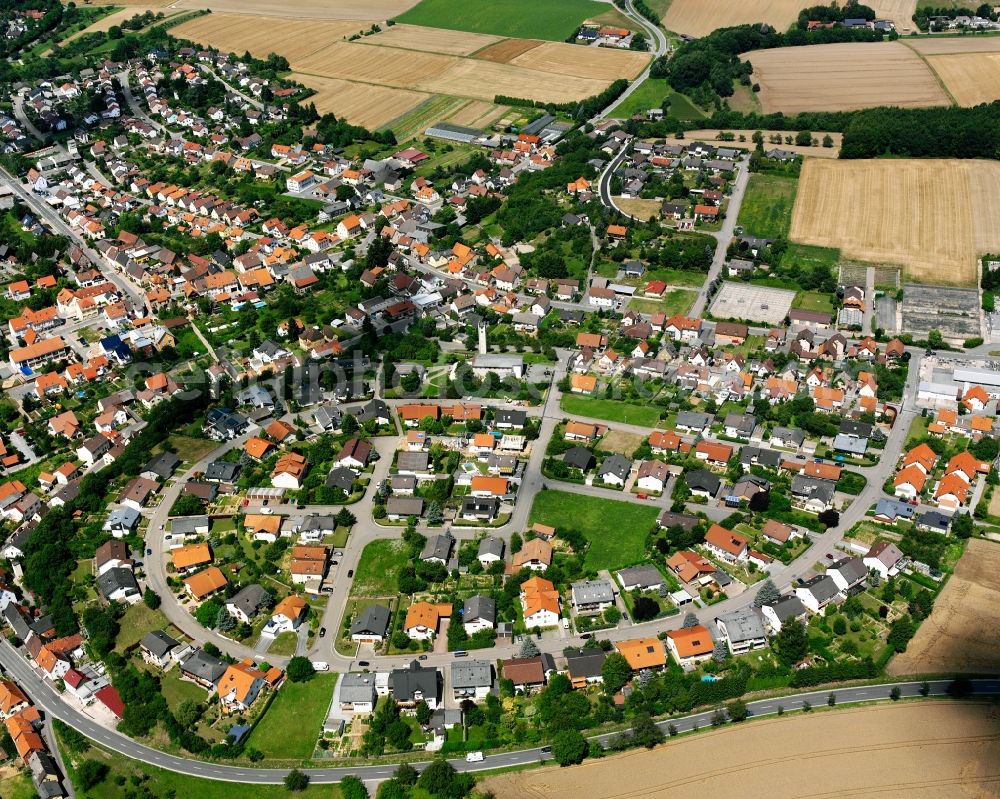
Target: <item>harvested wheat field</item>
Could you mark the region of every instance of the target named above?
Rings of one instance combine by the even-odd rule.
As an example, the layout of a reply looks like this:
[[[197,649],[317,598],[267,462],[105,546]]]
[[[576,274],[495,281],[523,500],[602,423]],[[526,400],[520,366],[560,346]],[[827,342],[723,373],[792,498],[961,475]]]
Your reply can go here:
[[[714,0],[673,0],[663,20],[663,24],[668,30],[697,37],[705,36],[716,29],[750,23],[765,22],[782,31],[786,30],[795,22],[802,7],[801,0]]]
[[[370,46],[346,42],[337,42],[301,58],[289,58],[294,70],[325,77],[333,77],[401,88],[414,88],[424,79],[442,74],[462,59],[436,53],[416,52],[394,48]]]
[[[993,198],[1000,183],[1000,165],[993,162],[932,159],[863,160],[853,161],[807,159],[803,165],[791,223],[790,238],[797,242],[841,249],[844,257],[863,261],[900,264],[909,280],[935,284],[974,285],[977,277],[976,254],[1000,246],[1000,231],[990,213],[997,206]]]
[[[380,33],[358,40],[358,42],[452,55],[465,56],[501,41],[501,37],[484,34],[478,34],[435,28],[429,28],[400,24],[382,29]]]
[[[633,79],[644,70],[650,59],[648,54],[633,51],[607,48],[588,48],[584,50],[578,45],[558,42],[546,42],[512,59],[509,63],[529,68],[542,70],[560,75],[571,75],[584,78],[602,79],[608,82],[621,78]]]
[[[472,100],[447,117],[447,121],[454,124],[472,127],[480,127],[490,124],[508,110],[509,106],[499,106],[488,101]]]
[[[522,54],[528,52],[542,44],[542,40],[530,39],[520,39],[510,38],[499,42],[475,53],[475,58],[500,63],[508,63]]]
[[[512,65],[472,59],[455,59],[456,63],[446,72],[419,81],[415,88],[435,93],[452,94],[487,100],[491,100],[499,93],[517,97],[524,97],[542,102],[562,103],[576,101],[598,94],[607,87],[608,81],[563,75]]]
[[[754,78],[760,85],[759,98],[763,112],[844,111],[884,105],[907,107],[950,106],[949,99],[928,67],[915,53],[900,42],[842,43],[752,51],[740,57],[754,66]]]
[[[868,5],[874,10],[877,18],[882,19],[888,19],[893,22],[900,33],[916,30],[916,26],[912,18],[916,10],[916,0],[872,0]]]
[[[972,36],[946,37],[930,36],[906,41],[906,46],[924,55],[934,55],[979,52],[1000,52],[1000,37],[992,36]]]
[[[318,91],[306,102],[315,103],[318,114],[332,113],[355,124],[371,129],[376,129],[407,113],[427,99],[429,95],[408,90],[356,83],[333,78],[326,78],[292,72],[288,77]]]
[[[928,673],[963,673],[996,674],[1000,669],[1000,544],[980,539],[970,539],[965,553],[959,561],[953,574],[936,600],[930,617],[924,621],[904,653],[895,656],[888,666],[888,672],[893,675]]]
[[[1000,789],[1000,717],[989,703],[933,702],[900,703],[765,719],[673,740],[652,750],[633,751],[565,769],[547,768],[508,773],[484,779],[482,790],[502,799],[635,799],[668,796],[672,799],[745,799],[752,796],[773,799],[854,799],[877,796],[881,799],[966,799],[995,797]]]
[[[371,24],[357,21],[339,22],[334,21],[305,23],[301,20],[231,14],[212,13],[183,23],[170,31],[172,35],[215,47],[220,50],[243,54],[246,50],[259,57],[265,57],[272,52],[285,56],[292,64],[317,50],[328,47],[332,42],[357,33],[361,27]]]
[[[936,55],[927,57],[927,61],[943,82],[948,91],[959,105],[969,107],[1000,99],[1000,52],[982,52],[945,55]]]
[[[208,8],[216,12],[224,12],[315,20],[357,20],[367,27],[371,20],[384,21],[395,17],[415,5],[418,0],[311,0],[299,0],[279,5],[270,0],[177,0],[171,7],[188,10]],[[131,0],[115,1],[115,5],[123,5]]]

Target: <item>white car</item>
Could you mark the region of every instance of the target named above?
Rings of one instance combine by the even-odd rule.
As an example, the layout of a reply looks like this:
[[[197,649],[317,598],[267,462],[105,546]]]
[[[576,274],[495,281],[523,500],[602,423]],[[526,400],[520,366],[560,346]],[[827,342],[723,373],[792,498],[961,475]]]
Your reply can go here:
[[[480,762],[484,760],[484,755],[482,751],[475,751],[467,753],[466,758],[466,762]]]
[[[330,670],[330,666],[328,662],[317,661],[313,661],[312,664],[314,671],[321,672],[325,672]]]

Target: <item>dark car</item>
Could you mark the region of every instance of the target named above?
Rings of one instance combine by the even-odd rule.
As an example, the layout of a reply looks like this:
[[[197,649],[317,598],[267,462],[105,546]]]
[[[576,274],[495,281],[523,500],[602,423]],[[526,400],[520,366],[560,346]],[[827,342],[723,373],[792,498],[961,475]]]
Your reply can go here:
[[[151,548],[147,548],[146,551],[146,555],[148,556],[152,555],[152,551]]]
[[[322,626],[319,630],[319,637],[321,638],[325,637],[326,633],[326,628]]]
[[[427,654],[423,654],[418,657],[418,660],[423,661],[428,659],[428,655]]]
[[[359,667],[367,667],[371,664],[367,661],[359,661],[358,664]]]
[[[348,578],[352,578],[354,574],[354,570],[352,569],[348,571],[347,576]]]

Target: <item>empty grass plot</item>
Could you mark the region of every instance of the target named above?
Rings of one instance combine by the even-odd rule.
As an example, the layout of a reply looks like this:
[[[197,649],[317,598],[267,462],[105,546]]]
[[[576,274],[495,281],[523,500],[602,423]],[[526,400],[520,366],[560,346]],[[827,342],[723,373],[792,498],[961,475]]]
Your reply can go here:
[[[806,244],[839,248],[844,256],[868,262],[900,264],[907,278],[916,282],[972,286],[977,278],[976,253],[993,249],[1000,241],[1000,233],[991,214],[1000,209],[995,198],[1000,179],[1000,166],[992,162],[925,159],[842,161],[808,159],[802,169],[789,238]]]
[[[417,5],[397,18],[397,22],[409,24],[504,36],[563,41],[573,33],[582,22],[607,10],[607,4],[588,0],[496,0],[469,2],[465,0],[422,0]]]
[[[742,3],[731,0],[673,0],[663,20],[664,26],[669,30],[696,37],[704,36],[719,28],[759,22],[767,23],[779,30],[785,30],[795,21],[802,6],[801,0],[746,0]]]
[[[787,235],[796,192],[797,178],[777,175],[753,174],[750,178],[744,199],[738,217],[738,223],[744,227],[746,232],[759,237],[772,238]]]
[[[796,296],[796,291],[727,281],[723,283],[710,308],[711,315],[720,319],[738,319],[761,322],[773,325],[780,324],[786,317]]]
[[[951,102],[929,67],[914,51],[899,42],[842,43],[752,51],[741,56],[754,66],[754,80],[760,84],[759,101],[764,112],[842,111],[885,105],[904,107],[947,106]]]

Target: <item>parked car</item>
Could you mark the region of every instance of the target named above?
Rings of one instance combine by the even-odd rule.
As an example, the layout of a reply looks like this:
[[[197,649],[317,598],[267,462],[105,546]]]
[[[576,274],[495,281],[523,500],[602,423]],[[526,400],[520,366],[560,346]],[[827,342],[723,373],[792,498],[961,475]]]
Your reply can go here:
[[[148,556],[152,555],[152,550],[151,548],[147,548],[146,551],[146,555]]]
[[[319,637],[321,638],[325,637],[326,633],[326,628],[322,626],[319,630]]]
[[[347,576],[348,578],[352,578],[354,574],[354,570],[352,569],[348,571]]]

